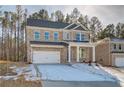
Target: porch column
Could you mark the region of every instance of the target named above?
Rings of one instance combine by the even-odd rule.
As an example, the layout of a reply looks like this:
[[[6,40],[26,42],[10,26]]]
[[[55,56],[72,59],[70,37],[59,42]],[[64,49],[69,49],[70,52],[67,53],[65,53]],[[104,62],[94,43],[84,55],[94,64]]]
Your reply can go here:
[[[68,49],[68,61],[70,64],[71,60],[71,46],[69,44]]]
[[[79,62],[79,46],[77,46],[77,62]]]
[[[93,51],[92,50],[93,54],[92,52],[93,57],[93,60],[91,61],[95,62],[95,46],[92,47]]]

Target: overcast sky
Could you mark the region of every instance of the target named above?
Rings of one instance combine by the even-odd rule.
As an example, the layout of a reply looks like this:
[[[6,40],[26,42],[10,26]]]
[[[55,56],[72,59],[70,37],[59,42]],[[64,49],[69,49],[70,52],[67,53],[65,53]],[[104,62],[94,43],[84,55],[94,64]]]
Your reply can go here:
[[[113,6],[111,5],[107,6],[103,5],[105,6],[99,5],[100,6],[96,5],[80,5],[76,6],[70,5],[66,6],[68,5],[60,5],[56,6],[55,4],[55,6],[51,5],[43,6],[45,5],[37,5],[31,6],[33,5],[29,5],[27,6],[23,6],[23,7],[28,9],[28,13],[30,14],[43,8],[48,10],[49,14],[54,11],[59,10],[61,10],[64,14],[69,13],[69,15],[74,8],[78,8],[80,12],[84,15],[88,15],[89,17],[96,16],[99,18],[102,23],[103,24],[105,25],[113,23],[115,24],[119,22],[120,22],[124,23],[124,6],[114,5]],[[11,11],[15,11],[15,6],[2,6],[2,10],[4,11],[6,10]]]

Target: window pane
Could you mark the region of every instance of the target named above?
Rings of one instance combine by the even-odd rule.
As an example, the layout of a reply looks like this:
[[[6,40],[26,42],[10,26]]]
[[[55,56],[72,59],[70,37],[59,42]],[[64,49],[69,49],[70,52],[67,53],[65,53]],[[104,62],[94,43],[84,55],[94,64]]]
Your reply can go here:
[[[55,41],[58,40],[58,32],[55,32],[54,35],[54,39]]]
[[[67,35],[67,39],[69,39],[69,33],[65,34]]]
[[[49,40],[49,32],[45,32],[45,40]]]
[[[114,49],[116,49],[116,44],[114,44]]]
[[[80,33],[77,33],[76,36],[76,40],[79,41],[80,41]]]
[[[119,44],[119,50],[121,50],[121,44]]]
[[[35,40],[39,40],[40,38],[40,33],[39,32],[35,32]]]
[[[84,36],[85,35],[81,34],[81,41],[84,41]]]

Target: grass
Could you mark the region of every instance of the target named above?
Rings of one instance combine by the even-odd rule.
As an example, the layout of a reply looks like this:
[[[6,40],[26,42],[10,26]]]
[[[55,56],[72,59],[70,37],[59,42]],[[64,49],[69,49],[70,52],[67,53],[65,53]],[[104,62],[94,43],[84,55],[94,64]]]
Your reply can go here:
[[[12,73],[12,69],[10,69],[8,64],[0,64],[0,76],[15,75],[18,74],[13,72]]]
[[[24,75],[20,75],[20,77],[19,75],[17,80],[10,80],[0,79],[0,87],[41,87],[42,85],[40,80],[30,81],[25,80]],[[26,64],[23,62],[1,62],[0,60],[0,76],[13,76],[18,74],[14,72],[13,72],[11,68],[9,68],[13,66],[20,67],[25,67],[29,65],[27,64]]]

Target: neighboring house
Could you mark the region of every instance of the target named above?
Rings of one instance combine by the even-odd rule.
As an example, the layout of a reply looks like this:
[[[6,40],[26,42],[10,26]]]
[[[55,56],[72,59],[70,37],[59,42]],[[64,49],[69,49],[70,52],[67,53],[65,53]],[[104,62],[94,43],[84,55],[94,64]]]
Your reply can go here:
[[[124,66],[124,39],[114,39],[106,38],[102,40],[97,42],[96,45],[96,61],[103,65],[108,66],[115,66],[119,67]]]
[[[27,19],[27,34],[28,42],[27,40],[28,49],[27,47],[28,53],[28,61],[34,63],[57,63],[80,62],[86,61],[86,62],[90,61],[94,62],[95,60],[95,47],[94,43],[89,42],[91,41],[90,35],[91,37],[91,32],[84,26],[79,23],[71,23],[73,24],[66,23],[49,21],[45,20],[35,19]]]

